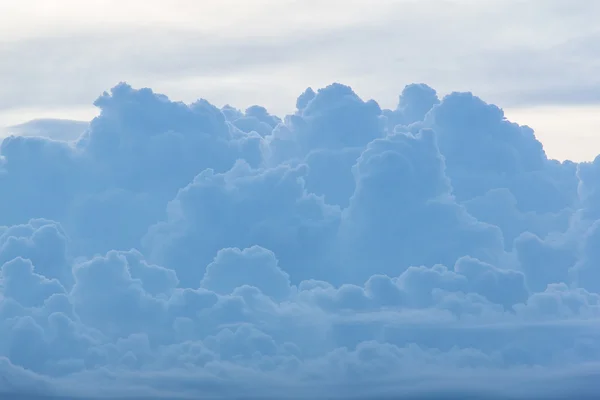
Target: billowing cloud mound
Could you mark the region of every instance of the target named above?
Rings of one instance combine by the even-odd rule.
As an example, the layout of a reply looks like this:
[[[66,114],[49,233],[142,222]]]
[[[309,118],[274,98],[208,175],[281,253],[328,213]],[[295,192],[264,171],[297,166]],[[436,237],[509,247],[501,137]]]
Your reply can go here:
[[[203,99],[189,105],[121,83],[95,101],[100,113],[75,142],[23,136],[5,138],[0,149],[0,393],[183,397],[287,397],[463,395],[519,395],[525,397],[594,393],[600,362],[600,161],[579,164],[549,160],[531,129],[507,121],[501,109],[467,93],[453,93],[441,99],[427,84],[407,85],[395,110],[383,110],[374,100],[363,100],[349,87],[337,83],[318,90],[307,89],[298,99],[295,113],[280,119],[258,104],[243,111],[227,105],[220,110]]]

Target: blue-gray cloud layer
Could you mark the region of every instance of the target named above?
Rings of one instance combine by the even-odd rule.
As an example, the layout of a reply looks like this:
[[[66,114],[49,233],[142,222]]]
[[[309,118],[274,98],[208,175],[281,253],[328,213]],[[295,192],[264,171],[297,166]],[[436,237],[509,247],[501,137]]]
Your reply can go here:
[[[0,208],[0,391],[135,396],[374,396],[468,393],[519,395],[582,395],[598,388],[595,379],[600,363],[600,160],[581,164],[549,160],[532,130],[505,120],[502,110],[469,93],[452,93],[441,100],[427,84],[407,85],[395,110],[382,109],[375,100],[364,101],[349,87],[336,83],[316,91],[308,89],[298,99],[296,112],[280,120],[258,105],[244,111],[228,106],[220,109],[203,100],[187,105],[150,91],[119,84],[94,102],[101,111],[75,143],[35,137],[8,137],[1,143]]]

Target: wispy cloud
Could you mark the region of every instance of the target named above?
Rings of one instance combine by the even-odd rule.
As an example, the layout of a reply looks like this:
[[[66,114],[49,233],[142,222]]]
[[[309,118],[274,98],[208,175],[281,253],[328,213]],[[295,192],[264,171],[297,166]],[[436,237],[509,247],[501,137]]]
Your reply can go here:
[[[0,45],[1,66],[1,108],[40,106],[59,103],[68,106],[88,104],[101,92],[121,80],[167,90],[177,98],[191,101],[199,92],[218,103],[233,98],[234,93],[207,92],[203,86],[206,80],[227,85],[227,81],[238,79],[269,91],[266,106],[292,108],[295,94],[307,85],[323,85],[333,80],[342,80],[351,84],[361,93],[379,98],[391,105],[398,90],[407,82],[428,81],[444,93],[459,88],[473,90],[507,106],[596,102],[597,75],[594,71],[598,62],[592,18],[598,6],[592,2],[563,2],[532,2],[520,1],[477,3],[467,1],[383,2],[377,7],[366,7],[364,2],[339,3],[285,2],[224,3],[205,7],[196,2],[183,1],[167,8],[159,2],[146,5],[133,1],[125,1],[113,6],[85,9],[78,5],[69,18],[54,9],[45,20],[51,21],[34,28],[43,16],[39,10],[21,15],[20,26],[10,28],[24,33]],[[250,96],[241,92],[239,106],[249,105]],[[278,97],[275,88],[284,88]]]

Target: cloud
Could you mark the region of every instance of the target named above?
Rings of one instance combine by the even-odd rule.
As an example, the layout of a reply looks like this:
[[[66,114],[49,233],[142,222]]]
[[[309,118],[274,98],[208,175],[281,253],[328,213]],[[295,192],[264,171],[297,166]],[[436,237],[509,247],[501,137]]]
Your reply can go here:
[[[200,283],[200,287],[222,294],[229,294],[239,287],[249,285],[259,289],[263,294],[271,296],[277,299],[285,299],[289,294],[290,286],[289,275],[280,269],[274,253],[258,246],[254,246],[243,250],[232,248],[220,250],[212,263],[208,265],[204,277]]]
[[[186,105],[146,88],[138,89],[122,82],[98,98],[99,114],[74,142],[38,137],[7,137],[0,147],[0,384],[0,392],[39,395],[180,398],[199,397],[429,398],[437,396],[584,396],[593,393],[600,357],[598,259],[597,161],[579,164],[549,160],[532,130],[507,121],[501,109],[469,93],[453,93],[440,99],[434,89],[422,83],[406,86],[395,110],[383,109],[377,102],[359,97],[351,87],[337,83],[300,94],[295,112],[280,119],[258,104],[242,111],[230,106],[219,108],[202,99]]]
[[[393,101],[403,82],[428,82],[444,93],[468,87],[505,106],[596,103],[598,81],[593,67],[598,61],[593,19],[599,8],[593,1],[541,0],[528,2],[491,0],[492,6],[470,1],[432,2],[398,1],[384,1],[376,8],[356,1],[339,8],[340,2],[254,1],[251,6],[238,0],[202,6],[186,0],[180,1],[175,9],[154,0],[150,6],[131,0],[123,13],[123,3],[114,1],[83,8],[76,2],[68,0],[61,13],[50,10],[42,16],[28,11],[43,7],[39,0],[24,6],[2,10],[7,17],[0,54],[5,61],[0,67],[0,109],[35,107],[88,105],[98,93],[121,78],[138,85],[154,87],[190,102],[199,90],[217,104],[235,100],[235,106],[244,108],[256,102],[256,93],[262,93],[261,104],[278,113],[289,112],[295,96],[308,82],[318,87],[336,79],[349,83],[358,91],[385,101]],[[275,22],[259,11],[266,9],[281,16]],[[458,23],[452,25],[443,24],[449,16]],[[558,28],[551,31],[544,28],[549,24]],[[96,57],[101,50],[105,57]]]
[[[88,126],[88,122],[58,119],[36,119],[21,124],[7,127],[3,129],[9,134],[28,136],[41,136],[57,140],[70,141],[75,140],[85,131]]]

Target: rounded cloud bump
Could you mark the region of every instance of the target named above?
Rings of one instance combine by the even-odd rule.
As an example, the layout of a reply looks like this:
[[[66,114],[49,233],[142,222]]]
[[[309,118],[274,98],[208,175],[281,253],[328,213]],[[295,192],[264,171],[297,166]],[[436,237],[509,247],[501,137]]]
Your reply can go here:
[[[308,89],[298,98],[296,112],[281,119],[257,104],[242,111],[228,105],[220,109],[202,99],[190,105],[121,82],[94,102],[101,112],[74,143],[35,137],[7,137],[0,148],[0,393],[182,397],[252,397],[401,396],[471,394],[541,395],[596,390],[592,376],[600,371],[600,213],[597,205],[599,161],[579,164],[549,160],[532,130],[507,121],[501,109],[469,93],[453,93],[441,99],[425,84],[407,85],[395,110],[384,110],[373,100],[362,100],[350,87],[336,83],[318,90]]]

